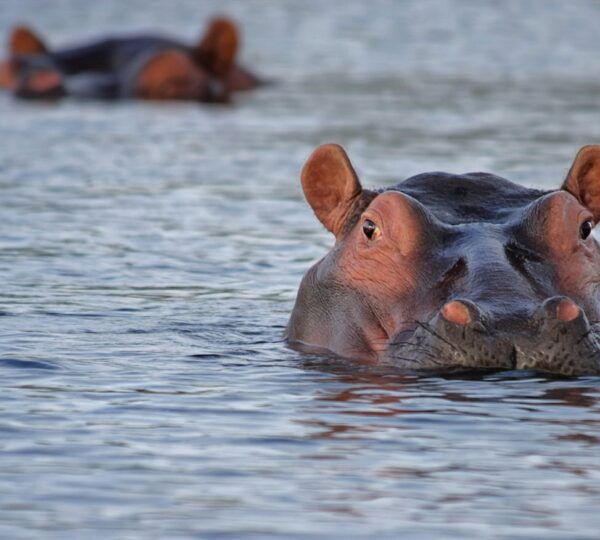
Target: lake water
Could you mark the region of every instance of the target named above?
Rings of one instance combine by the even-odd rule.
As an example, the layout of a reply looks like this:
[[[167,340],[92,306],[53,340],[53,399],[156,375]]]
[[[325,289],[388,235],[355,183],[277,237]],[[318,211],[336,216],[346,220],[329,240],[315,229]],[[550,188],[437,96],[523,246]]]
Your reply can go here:
[[[156,1],[0,0],[0,36],[17,22],[30,22],[55,46],[102,33],[154,29],[194,38],[212,13],[230,13],[244,26],[244,62],[279,83],[238,99],[234,106],[65,103],[35,106],[0,95],[0,387],[0,537],[14,539],[37,538],[385,538],[597,538],[600,525],[600,378],[554,379],[516,372],[465,377],[411,376],[365,368],[340,360],[305,356],[287,348],[282,336],[302,273],[332,245],[332,239],[318,223],[301,195],[298,173],[312,148],[330,140],[345,145],[367,187],[384,185],[425,170],[490,171],[531,186],[558,187],[580,145],[600,141],[600,3],[593,1],[344,1]]]

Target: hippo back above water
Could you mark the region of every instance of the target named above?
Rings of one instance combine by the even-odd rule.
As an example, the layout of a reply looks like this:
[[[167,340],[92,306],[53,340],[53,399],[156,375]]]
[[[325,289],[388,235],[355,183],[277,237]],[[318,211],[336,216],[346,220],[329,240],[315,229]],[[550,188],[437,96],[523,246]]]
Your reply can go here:
[[[533,369],[567,375],[600,374],[600,290],[600,249],[592,231],[600,215],[600,146],[586,146],[578,154],[562,187],[554,191],[533,190],[484,172],[456,175],[435,172],[417,175],[391,187],[375,191],[363,189],[344,150],[336,145],[323,145],[312,154],[301,173],[304,193],[319,220],[337,239],[331,251],[304,275],[287,329],[287,340],[295,347],[315,352],[331,352],[341,356],[394,365],[411,370],[452,368]]]

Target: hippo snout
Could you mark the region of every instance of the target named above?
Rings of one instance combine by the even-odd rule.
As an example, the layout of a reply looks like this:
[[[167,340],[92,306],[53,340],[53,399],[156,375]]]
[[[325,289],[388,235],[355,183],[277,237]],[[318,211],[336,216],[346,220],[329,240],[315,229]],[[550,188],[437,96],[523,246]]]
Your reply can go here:
[[[465,299],[448,301],[428,323],[417,323],[417,327],[410,339],[397,338],[391,342],[388,350],[390,361],[420,368],[449,368],[531,369],[566,375],[575,375],[600,373],[600,341],[597,333],[589,322],[583,310],[572,300],[563,296],[555,296],[544,301],[528,318],[522,319],[521,324],[506,323],[486,313],[473,302]]]
[[[535,315],[537,330],[534,334],[528,337],[519,337],[515,339],[516,367],[524,369],[533,369],[569,375],[595,374],[600,373],[600,342],[597,330],[590,323],[583,310],[569,298],[558,296],[549,299],[544,302]]]

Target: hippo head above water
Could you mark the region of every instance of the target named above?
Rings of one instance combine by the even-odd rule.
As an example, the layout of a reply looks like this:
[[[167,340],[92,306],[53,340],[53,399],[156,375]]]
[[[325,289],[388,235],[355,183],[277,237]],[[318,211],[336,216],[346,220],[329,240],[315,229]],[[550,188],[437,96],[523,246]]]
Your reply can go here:
[[[302,185],[306,198],[320,221],[337,239],[331,251],[304,275],[287,330],[287,340],[294,346],[313,352],[330,352],[340,356],[393,365],[408,369],[532,369],[567,375],[600,374],[600,284],[600,248],[591,231],[600,217],[600,146],[586,146],[578,154],[562,186],[553,192],[527,188],[487,173],[456,175],[436,172],[417,175],[391,187],[374,191],[363,189],[344,150],[336,145],[323,145],[312,154],[302,171]]]

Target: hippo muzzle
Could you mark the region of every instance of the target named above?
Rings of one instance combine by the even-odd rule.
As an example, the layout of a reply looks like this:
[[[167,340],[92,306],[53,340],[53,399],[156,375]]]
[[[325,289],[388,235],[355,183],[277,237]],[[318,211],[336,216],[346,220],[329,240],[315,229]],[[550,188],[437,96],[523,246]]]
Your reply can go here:
[[[532,316],[516,328],[500,330],[470,301],[450,300],[428,323],[420,323],[411,335],[401,334],[394,337],[387,348],[383,362],[409,369],[479,368],[484,369],[531,369],[571,376],[600,373],[600,342],[597,329],[593,328],[582,309],[566,297],[556,296],[545,301]]]

